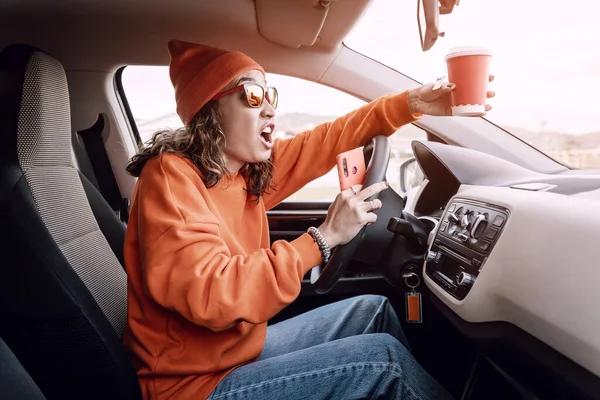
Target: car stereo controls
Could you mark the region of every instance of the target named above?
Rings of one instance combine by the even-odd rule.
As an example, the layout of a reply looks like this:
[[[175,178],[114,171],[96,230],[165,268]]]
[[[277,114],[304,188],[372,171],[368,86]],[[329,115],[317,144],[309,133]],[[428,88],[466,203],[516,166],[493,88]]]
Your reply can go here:
[[[468,200],[456,199],[448,205],[443,215],[431,248],[426,257],[425,270],[427,275],[435,282],[456,298],[462,301],[476,281],[478,275],[494,245],[497,241],[509,217],[509,213],[506,209],[485,203]]]
[[[466,272],[463,271],[459,273],[457,280],[457,284],[461,286],[471,286],[475,281],[475,277],[472,275]]]
[[[438,252],[433,251],[429,251],[426,257],[426,261],[429,261],[434,262],[440,258],[441,254]]]
[[[508,217],[508,211],[501,209],[497,209],[489,205],[456,201],[451,203],[442,219],[438,235],[446,237],[471,249],[486,254],[491,246]]]

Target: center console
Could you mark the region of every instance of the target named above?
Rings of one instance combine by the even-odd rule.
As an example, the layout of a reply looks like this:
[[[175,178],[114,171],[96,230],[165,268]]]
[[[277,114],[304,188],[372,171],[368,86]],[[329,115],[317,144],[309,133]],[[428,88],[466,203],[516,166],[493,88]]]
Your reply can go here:
[[[469,200],[453,199],[445,210],[431,248],[426,257],[425,272],[433,281],[458,300],[464,299],[475,282],[488,257],[499,237],[509,217],[508,210],[489,204]]]

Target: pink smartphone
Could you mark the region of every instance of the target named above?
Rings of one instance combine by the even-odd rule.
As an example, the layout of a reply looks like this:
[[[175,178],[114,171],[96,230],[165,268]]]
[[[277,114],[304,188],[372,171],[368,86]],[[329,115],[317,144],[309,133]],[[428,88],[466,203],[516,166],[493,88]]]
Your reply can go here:
[[[340,184],[340,188],[342,191],[353,185],[362,185],[364,181],[366,171],[366,167],[364,159],[363,150],[359,148],[341,153],[336,157],[337,168]]]

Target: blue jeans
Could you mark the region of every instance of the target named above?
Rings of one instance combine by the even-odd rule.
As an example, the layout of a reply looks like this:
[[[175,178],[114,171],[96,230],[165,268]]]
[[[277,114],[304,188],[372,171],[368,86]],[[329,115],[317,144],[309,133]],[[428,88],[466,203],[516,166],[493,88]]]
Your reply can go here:
[[[356,297],[324,306],[268,327],[264,350],[256,362],[239,367],[226,376],[208,398],[212,400],[227,399],[276,400],[343,399],[409,399],[413,400],[450,399],[450,395],[418,364],[407,349],[406,340],[395,312],[385,297],[369,295]]]

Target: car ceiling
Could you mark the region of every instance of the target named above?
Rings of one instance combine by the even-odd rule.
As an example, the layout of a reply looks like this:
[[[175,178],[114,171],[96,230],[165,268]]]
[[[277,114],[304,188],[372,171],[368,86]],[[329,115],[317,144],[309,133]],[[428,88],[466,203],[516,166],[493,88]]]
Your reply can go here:
[[[341,48],[343,39],[368,8],[370,0],[182,0],[167,2],[163,0],[22,0],[0,0],[0,46],[20,42],[38,46],[61,60],[67,70],[89,70],[112,71],[126,64],[155,65],[167,65],[169,61],[166,45],[171,38],[247,52],[271,72],[294,72],[294,66],[311,63],[309,75],[303,78],[316,80],[325,72]]]

